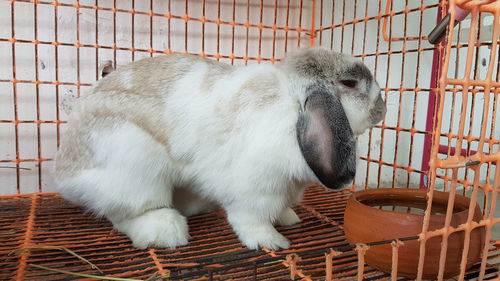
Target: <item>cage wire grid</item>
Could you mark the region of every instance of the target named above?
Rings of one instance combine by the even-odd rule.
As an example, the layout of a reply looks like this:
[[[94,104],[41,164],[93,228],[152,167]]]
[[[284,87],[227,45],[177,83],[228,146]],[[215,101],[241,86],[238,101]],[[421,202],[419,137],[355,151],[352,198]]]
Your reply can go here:
[[[343,232],[343,213],[347,198],[355,189],[375,187],[409,188],[429,186],[427,195],[432,198],[434,189],[448,190],[451,194],[460,193],[471,197],[471,211],[478,201],[483,210],[483,220],[474,223],[470,214],[467,223],[456,228],[450,227],[449,222],[441,229],[426,232],[431,208],[425,210],[424,231],[420,236],[419,280],[425,255],[425,242],[436,236],[448,237],[453,232],[464,231],[466,237],[459,280],[475,278],[492,279],[498,276],[498,243],[491,233],[499,219],[495,212],[500,175],[496,165],[500,159],[497,121],[499,90],[498,36],[500,3],[493,1],[458,1],[421,3],[417,1],[329,1],[325,0],[279,1],[105,1],[11,1],[1,2],[0,25],[8,28],[0,30],[0,58],[6,64],[0,71],[0,122],[3,147],[0,151],[0,177],[2,181],[0,200],[0,279],[35,280],[53,280],[68,279],[68,275],[35,268],[32,264],[80,273],[95,274],[94,270],[68,254],[52,250],[34,250],[11,256],[13,250],[36,244],[66,246],[97,265],[108,276],[145,279],[158,272],[174,280],[263,279],[396,280],[398,243],[393,243],[393,273],[383,273],[364,263],[364,254],[370,248],[362,245],[353,250],[345,250],[347,245]],[[50,171],[53,157],[63,131],[68,104],[100,78],[102,68],[109,63],[114,67],[145,57],[181,52],[196,54],[231,64],[276,63],[288,51],[305,46],[321,46],[350,54],[363,60],[375,74],[385,96],[389,116],[371,131],[359,137],[361,164],[352,189],[333,194],[318,186],[311,187],[295,210],[303,221],[298,226],[277,229],[291,240],[291,249],[283,251],[249,251],[241,245],[227,223],[223,211],[189,218],[190,232],[193,238],[188,246],[177,249],[150,249],[143,251],[133,248],[125,236],[114,231],[108,221],[94,218],[66,202],[52,191]],[[453,16],[455,4],[472,12],[469,28],[462,23],[448,32],[446,41],[436,46],[427,43],[428,21],[432,25],[449,11]],[[464,266],[471,230],[485,226],[487,236],[481,263],[467,271]],[[487,32],[483,24],[487,16],[493,17],[492,30]],[[488,59],[483,72],[480,64],[485,53]],[[446,253],[446,242],[441,252]]]

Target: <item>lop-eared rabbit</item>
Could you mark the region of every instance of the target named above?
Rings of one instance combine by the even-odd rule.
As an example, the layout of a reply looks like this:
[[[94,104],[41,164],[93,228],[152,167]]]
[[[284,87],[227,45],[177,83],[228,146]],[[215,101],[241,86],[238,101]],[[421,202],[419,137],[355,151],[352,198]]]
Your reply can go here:
[[[229,222],[243,244],[252,249],[263,247],[271,249],[289,248],[289,241],[275,229],[273,225],[289,226],[301,221],[291,207],[302,199],[305,190],[311,183],[318,182],[331,189],[341,189],[354,178],[356,166],[356,136],[380,122],[387,111],[379,87],[367,67],[351,57],[320,48],[308,48],[289,53],[277,65],[265,64],[246,66],[232,66],[194,55],[174,54],[144,59],[119,68],[98,82],[89,93],[81,97],[70,115],[56,159],[56,184],[63,197],[84,207],[94,215],[108,217],[116,230],[125,233],[137,248],[156,247],[175,247],[186,245],[190,239],[186,217],[220,208],[226,211]]]

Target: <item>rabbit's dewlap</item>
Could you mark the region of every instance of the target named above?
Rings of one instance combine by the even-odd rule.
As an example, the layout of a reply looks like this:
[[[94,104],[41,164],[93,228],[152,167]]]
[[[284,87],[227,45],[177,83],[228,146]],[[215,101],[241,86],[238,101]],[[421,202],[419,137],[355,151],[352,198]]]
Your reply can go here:
[[[227,218],[243,244],[254,250],[264,246],[271,249],[288,248],[289,241],[274,229],[274,225],[291,225],[301,221],[290,206],[301,200],[307,186],[318,181],[332,189],[339,189],[352,180],[355,174],[356,154],[355,136],[382,120],[386,110],[378,85],[367,68],[360,61],[325,49],[303,49],[289,54],[277,65],[266,64],[238,67],[191,55],[176,54],[144,59],[119,68],[98,82],[91,92],[81,97],[70,116],[56,159],[56,176],[57,186],[63,197],[88,209],[97,215],[107,217],[116,229],[128,235],[136,247],[175,247],[188,244],[189,235],[185,216],[222,208],[227,212]]]

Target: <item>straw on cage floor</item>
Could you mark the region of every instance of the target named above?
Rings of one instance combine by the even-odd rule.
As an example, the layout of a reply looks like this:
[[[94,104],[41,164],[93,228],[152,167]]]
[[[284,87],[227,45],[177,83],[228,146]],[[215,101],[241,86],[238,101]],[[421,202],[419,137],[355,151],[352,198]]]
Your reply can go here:
[[[189,218],[190,231],[192,238],[189,245],[175,249],[152,249],[142,250],[134,248],[126,236],[113,230],[111,225],[106,219],[98,219],[86,213],[81,209],[67,202],[55,193],[9,196],[0,196],[0,280],[17,278],[27,280],[67,280],[80,278],[36,268],[32,264],[68,271],[96,275],[101,275],[86,264],[66,252],[51,250],[35,250],[12,256],[12,251],[24,246],[37,245],[48,245],[63,246],[72,250],[100,268],[106,276],[123,278],[146,279],[156,274],[168,276],[167,280],[228,280],[284,280],[292,278],[290,266],[297,279],[315,280],[323,279],[328,275],[345,280],[358,278],[358,254],[354,251],[347,251],[333,257],[332,273],[325,272],[325,254],[330,253],[330,249],[339,249],[347,245],[342,229],[344,207],[350,191],[333,192],[320,187],[311,187],[306,194],[304,201],[294,208],[303,221],[299,225],[288,227],[281,227],[277,229],[292,241],[290,249],[283,251],[253,251],[243,247],[227,222],[225,216],[221,211]],[[364,280],[390,280],[390,275],[376,270],[365,264],[363,274]],[[489,265],[486,278],[497,275],[496,265]],[[491,260],[499,255],[500,251],[493,247],[489,254]],[[472,268],[467,275],[467,279],[477,276],[478,269]]]

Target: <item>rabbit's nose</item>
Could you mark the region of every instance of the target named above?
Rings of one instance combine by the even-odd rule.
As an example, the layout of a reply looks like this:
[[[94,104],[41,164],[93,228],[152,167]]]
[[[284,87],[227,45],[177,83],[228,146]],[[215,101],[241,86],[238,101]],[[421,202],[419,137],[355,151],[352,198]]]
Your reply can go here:
[[[386,113],[386,107],[385,103],[380,94],[379,94],[374,104],[370,110],[370,120],[373,125],[374,125],[381,121],[384,117]]]

